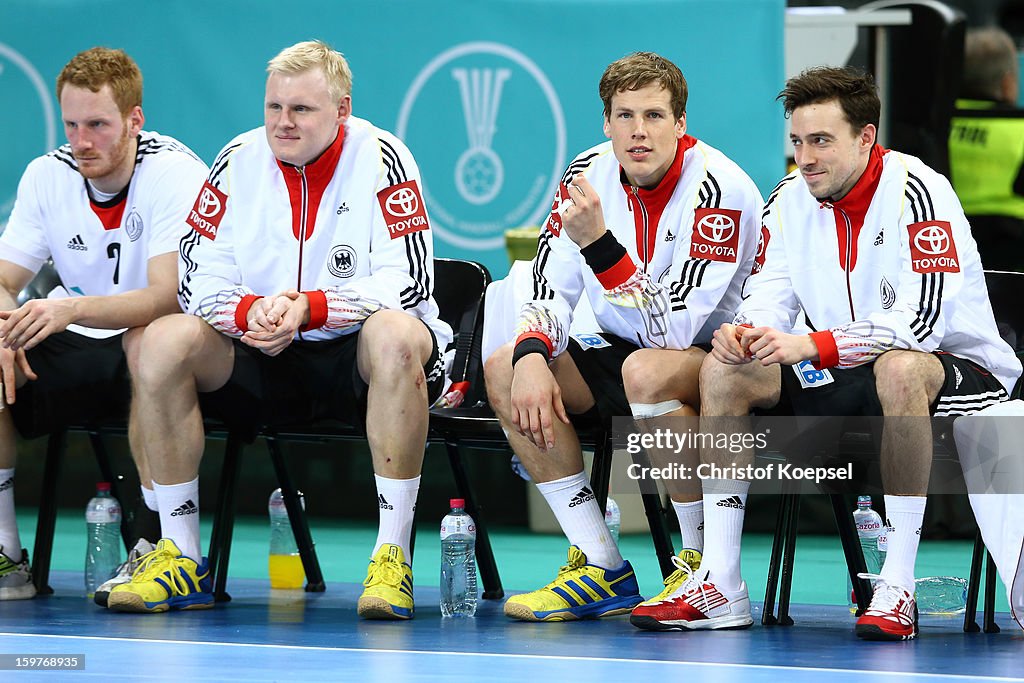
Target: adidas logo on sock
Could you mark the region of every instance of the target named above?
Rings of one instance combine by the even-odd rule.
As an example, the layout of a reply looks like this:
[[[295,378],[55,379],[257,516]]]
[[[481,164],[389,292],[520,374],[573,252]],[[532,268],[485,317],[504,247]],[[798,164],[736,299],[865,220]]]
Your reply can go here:
[[[733,508],[741,510],[746,509],[739,496],[734,495],[729,498],[720,500],[717,502],[717,506]]]
[[[76,236],[70,240],[67,244],[68,249],[85,251],[89,248],[85,245],[84,241],[80,235],[76,234]]]
[[[189,499],[171,513],[171,516],[181,516],[195,514],[198,512],[198,506],[190,499]]]
[[[14,483],[14,478],[10,477],[1,484],[0,485],[0,492],[6,491],[12,487]]]
[[[569,501],[569,507],[571,508],[595,499],[595,497],[592,491],[589,487],[585,486]]]
[[[383,494],[379,494],[378,499],[380,509],[389,510],[393,510],[394,506],[387,502]]]

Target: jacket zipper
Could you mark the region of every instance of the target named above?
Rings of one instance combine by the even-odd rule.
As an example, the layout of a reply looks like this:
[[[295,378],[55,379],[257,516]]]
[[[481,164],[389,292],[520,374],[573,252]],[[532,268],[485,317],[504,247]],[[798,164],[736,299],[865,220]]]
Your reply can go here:
[[[638,251],[641,255],[644,271],[646,274],[650,256],[648,249],[649,216],[645,206],[638,193],[637,188],[631,186],[631,191],[641,213],[642,221],[642,246]]]
[[[846,240],[846,249],[844,266],[851,319],[851,323],[856,320],[852,295],[851,278],[850,280],[851,270],[851,256],[853,248],[853,237],[852,224],[848,216],[844,210],[840,208],[838,211],[843,217],[845,225],[847,239]]]
[[[304,172],[304,167],[296,167],[296,170],[300,177],[301,192],[300,209],[300,221],[298,237],[299,243],[299,252],[297,281],[296,290],[302,292],[302,276],[304,245],[306,238],[306,230],[308,207],[308,190],[307,179]],[[303,338],[301,330],[298,333],[298,337],[301,341]]]

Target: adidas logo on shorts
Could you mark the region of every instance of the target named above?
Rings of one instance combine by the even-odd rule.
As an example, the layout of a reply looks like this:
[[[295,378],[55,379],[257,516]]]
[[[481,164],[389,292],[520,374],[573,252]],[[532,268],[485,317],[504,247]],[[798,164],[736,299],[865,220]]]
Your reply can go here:
[[[379,494],[378,496],[379,508],[386,510],[393,510],[394,508],[392,504],[388,503],[383,495]]]
[[[171,513],[171,516],[181,516],[195,514],[198,512],[198,506],[190,499],[189,499]]]
[[[569,507],[571,508],[595,499],[595,496],[590,488],[585,486],[569,501]]]
[[[739,497],[734,495],[729,498],[720,500],[716,504],[716,506],[733,508],[741,510],[746,508]]]
[[[89,248],[85,245],[84,241],[80,235],[76,234],[76,236],[70,240],[67,244],[67,248],[74,250],[86,251]]]

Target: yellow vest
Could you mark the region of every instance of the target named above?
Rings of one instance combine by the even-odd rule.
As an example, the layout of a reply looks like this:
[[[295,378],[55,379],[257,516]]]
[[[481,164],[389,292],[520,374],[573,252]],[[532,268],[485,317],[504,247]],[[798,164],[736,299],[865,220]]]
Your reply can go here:
[[[968,216],[987,215],[1009,216],[1024,219],[1024,110],[1000,106],[991,101],[961,99],[956,102],[956,110],[952,119],[949,143],[949,157],[952,184]]]

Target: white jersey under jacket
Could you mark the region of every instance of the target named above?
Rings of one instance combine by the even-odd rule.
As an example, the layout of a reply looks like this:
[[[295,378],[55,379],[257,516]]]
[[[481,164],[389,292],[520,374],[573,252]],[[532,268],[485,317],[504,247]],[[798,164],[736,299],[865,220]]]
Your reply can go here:
[[[915,157],[874,146],[867,169],[853,189],[838,202],[821,202],[812,197],[799,171],[781,180],[766,202],[755,270],[744,286],[744,297],[735,322],[791,331],[802,308],[820,354],[818,366],[847,368],[869,363],[888,350],[945,351],[973,361],[994,374],[1009,392],[1021,372],[1021,364],[997,331],[976,245],[960,204],[948,181]]]
[[[541,234],[534,266],[533,298],[522,306],[516,332],[518,341],[536,337],[546,344],[550,358],[566,351],[572,313],[581,296],[588,299],[601,330],[648,348],[681,349],[709,340],[712,330],[731,319],[739,302],[742,280],[750,271],[756,248],[762,198],[752,180],[723,153],[688,135],[679,140],[675,160],[666,175],[655,188],[633,188],[627,181],[608,141],[577,156],[568,167],[557,190],[552,211]],[[562,230],[560,217],[554,210],[568,197],[567,186],[578,172],[583,174],[599,195],[608,234],[582,251]]]
[[[246,331],[246,313],[258,296],[273,295],[291,289],[306,292],[310,300],[310,322],[296,337],[308,340],[326,340],[357,331],[367,316],[380,309],[403,310],[421,319],[432,329],[442,353],[452,338],[451,328],[438,317],[438,308],[432,297],[433,251],[431,232],[420,189],[419,170],[409,150],[394,136],[361,119],[350,117],[332,145],[316,160],[300,168],[276,160],[261,127],[237,136],[220,152],[187,220],[192,229],[181,241],[179,265],[179,298],[184,311],[200,316],[223,334],[238,337]]]

